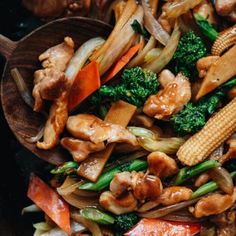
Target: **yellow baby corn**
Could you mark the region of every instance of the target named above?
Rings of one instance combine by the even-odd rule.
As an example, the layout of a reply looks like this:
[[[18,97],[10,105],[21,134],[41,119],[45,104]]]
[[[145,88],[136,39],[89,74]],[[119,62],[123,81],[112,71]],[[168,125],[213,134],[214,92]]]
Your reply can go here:
[[[211,118],[208,121],[202,130],[197,133],[187,140],[180,148],[177,153],[177,157],[182,163],[186,165],[191,166],[195,165],[207,158],[217,147],[233,134],[236,130],[236,97],[232,101],[218,112]]]

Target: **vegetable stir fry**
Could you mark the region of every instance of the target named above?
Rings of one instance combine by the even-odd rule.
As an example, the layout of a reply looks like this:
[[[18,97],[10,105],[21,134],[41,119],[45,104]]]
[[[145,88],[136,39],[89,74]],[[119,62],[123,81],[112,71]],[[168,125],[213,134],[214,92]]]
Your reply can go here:
[[[170,236],[213,235],[235,235],[236,229],[235,217],[236,189],[234,182],[236,175],[236,166],[233,160],[236,156],[236,35],[235,17],[236,9],[235,1],[209,1],[175,0],[169,1],[143,0],[139,2],[132,0],[114,1],[111,8],[114,13],[115,25],[109,37],[105,39],[98,37],[87,41],[78,48],[71,37],[67,35],[62,43],[48,49],[39,56],[41,67],[34,74],[33,99],[24,86],[24,81],[17,69],[12,72],[14,79],[20,78],[20,92],[23,98],[35,111],[44,114],[47,120],[39,135],[27,141],[34,142],[37,148],[48,150],[60,145],[71,156],[71,160],[50,170],[51,180],[47,183],[35,175],[31,176],[29,185],[28,196],[36,206],[24,208],[24,212],[41,209],[46,217],[42,222],[34,224],[36,236],[57,235],[89,235],[96,236],[117,235],[135,236],[166,235]]]

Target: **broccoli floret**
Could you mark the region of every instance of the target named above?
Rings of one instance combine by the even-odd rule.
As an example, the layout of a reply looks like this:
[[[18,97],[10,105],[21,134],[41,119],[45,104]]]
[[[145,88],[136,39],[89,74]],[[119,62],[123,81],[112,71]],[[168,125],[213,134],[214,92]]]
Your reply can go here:
[[[115,217],[115,224],[116,236],[121,236],[126,232],[132,228],[135,224],[137,224],[140,218],[139,217],[136,213],[126,213],[128,214],[123,214]]]
[[[107,86],[105,85],[100,88],[97,92],[90,100],[93,104],[99,105],[102,101],[110,99],[109,101],[113,102],[121,99],[130,103],[138,107],[142,106],[148,97],[149,95],[157,93],[159,84],[157,79],[156,74],[151,71],[137,67],[132,68],[124,70],[119,84],[114,86]]]
[[[207,52],[207,50],[205,46],[200,37],[196,36],[194,32],[190,31],[182,36],[179,42],[178,46],[171,62],[174,68],[174,70],[176,74],[180,72],[184,73],[183,74],[191,79],[193,79],[196,74],[196,64],[197,60],[205,56]]]
[[[225,99],[227,95],[227,91],[236,84],[236,77],[227,82],[218,89],[210,94],[204,97],[198,102],[194,104],[194,103],[190,102],[186,104],[184,108],[174,115],[171,117],[170,121],[176,133],[180,135],[194,134],[195,133],[202,129],[205,124],[210,116],[211,115],[216,111],[220,104],[220,103],[224,102]]]

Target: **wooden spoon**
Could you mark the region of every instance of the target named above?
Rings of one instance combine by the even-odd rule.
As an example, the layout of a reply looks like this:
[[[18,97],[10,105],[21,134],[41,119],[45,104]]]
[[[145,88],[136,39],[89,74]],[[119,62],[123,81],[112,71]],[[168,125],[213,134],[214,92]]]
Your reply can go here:
[[[0,53],[4,55],[6,59],[6,63],[1,82],[1,101],[5,117],[12,131],[18,140],[22,145],[42,159],[53,164],[59,165],[69,158],[69,154],[58,145],[56,148],[48,151],[38,149],[35,144],[30,143],[25,140],[28,138],[34,136],[39,132],[40,128],[44,121],[43,116],[35,112],[28,106],[23,101],[10,74],[10,70],[14,68],[18,68],[29,88],[32,92],[33,84],[33,74],[36,69],[40,68],[40,64],[38,60],[38,56],[47,49],[62,42],[65,36],[69,36],[73,38],[77,48],[84,42],[93,37],[101,36],[102,37],[107,37],[112,28],[103,22],[87,18],[79,17],[70,17],[56,20],[40,27],[19,41],[14,42],[0,34]]]

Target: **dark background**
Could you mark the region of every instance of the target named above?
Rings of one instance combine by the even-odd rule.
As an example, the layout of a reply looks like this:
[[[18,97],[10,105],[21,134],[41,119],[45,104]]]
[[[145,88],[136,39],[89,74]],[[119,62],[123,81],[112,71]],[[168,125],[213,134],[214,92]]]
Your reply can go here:
[[[8,127],[3,115],[2,106],[0,109],[0,154],[1,161],[0,170],[0,236],[29,236],[33,235],[33,231],[32,222],[40,221],[39,217],[31,214],[25,216],[21,216],[21,211],[23,207],[31,204],[30,200],[26,197],[28,181],[30,172],[35,172],[41,175],[47,172],[49,166],[22,148],[18,143]],[[0,33],[8,37],[13,40],[18,40],[33,29],[42,24],[42,22],[34,17],[28,12],[22,8],[20,0],[0,0]],[[0,54],[0,74],[2,74],[4,67],[5,60]]]

